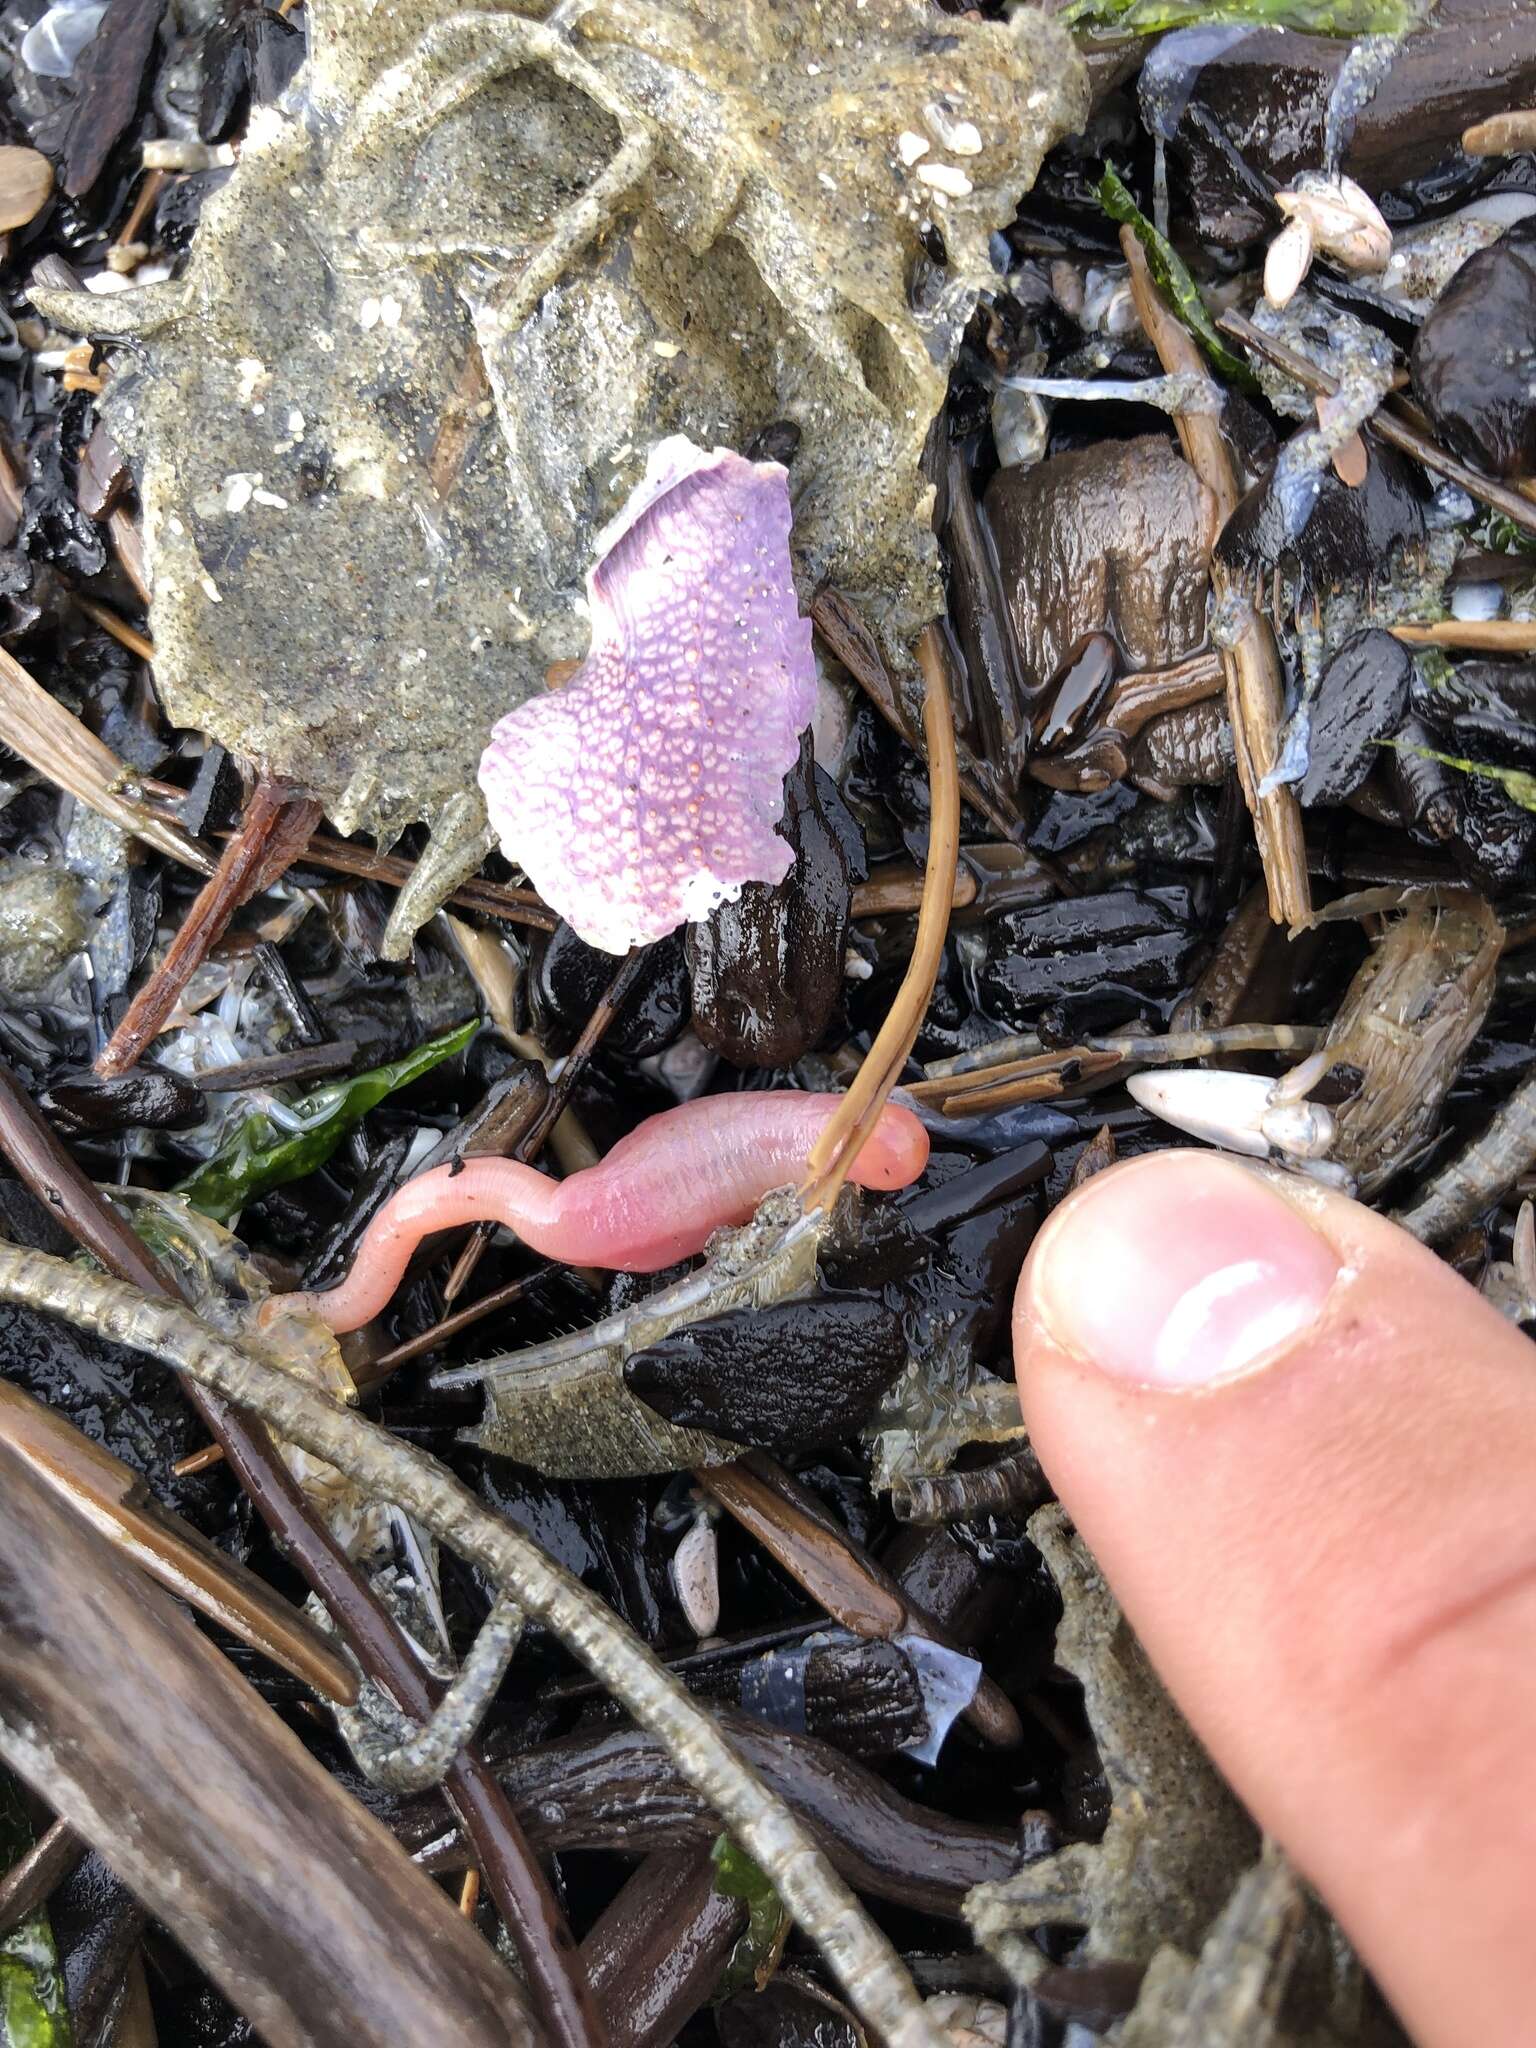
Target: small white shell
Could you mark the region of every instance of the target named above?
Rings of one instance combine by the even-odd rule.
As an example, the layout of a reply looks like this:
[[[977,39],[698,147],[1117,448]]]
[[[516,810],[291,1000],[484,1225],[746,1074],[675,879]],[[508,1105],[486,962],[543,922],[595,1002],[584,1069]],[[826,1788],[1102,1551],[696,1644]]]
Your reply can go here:
[[[925,121],[941,145],[953,154],[963,156],[975,156],[981,153],[984,145],[980,131],[972,121],[952,115],[940,102],[929,102],[924,113]]]
[[[1329,180],[1315,174],[1301,174],[1292,190],[1276,193],[1276,204],[1293,225],[1303,223],[1309,228],[1314,244],[1350,269],[1377,273],[1386,267],[1392,252],[1392,232],[1370,196],[1353,180],[1345,177]]]
[[[1269,304],[1277,309],[1282,308],[1290,301],[1310,267],[1314,245],[1312,232],[1306,220],[1292,219],[1270,245],[1266,258],[1264,273],[1264,295]]]
[[[674,1588],[683,1615],[698,1637],[705,1638],[717,1632],[720,1616],[720,1594],[718,1574],[718,1544],[713,1520],[701,1513],[683,1537],[673,1555],[671,1570]]]
[[[973,188],[970,178],[956,166],[940,162],[924,162],[917,166],[915,176],[932,189],[954,198],[961,198],[970,194]]]
[[[1274,1101],[1274,1084],[1262,1076],[1192,1068],[1171,1068],[1130,1076],[1126,1085],[1132,1096],[1143,1107],[1192,1136],[1248,1156],[1268,1159],[1274,1152],[1299,1162],[1324,1159],[1335,1141],[1336,1129],[1331,1113],[1317,1104]]]

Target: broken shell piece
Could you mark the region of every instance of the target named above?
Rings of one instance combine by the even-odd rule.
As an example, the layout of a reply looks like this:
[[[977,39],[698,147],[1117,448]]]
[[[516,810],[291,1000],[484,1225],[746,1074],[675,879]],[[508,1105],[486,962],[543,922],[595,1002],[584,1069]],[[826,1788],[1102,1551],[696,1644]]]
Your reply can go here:
[[[1365,272],[1383,271],[1391,257],[1392,232],[1374,202],[1356,182],[1346,177],[1328,178],[1318,173],[1301,173],[1290,190],[1276,193],[1276,204],[1289,221],[1303,223],[1310,230],[1315,246],[1348,268]]]
[[[1320,250],[1350,270],[1373,273],[1385,270],[1392,252],[1391,230],[1372,200],[1356,182],[1346,177],[1328,178],[1319,173],[1301,173],[1290,190],[1276,193],[1275,200],[1288,223],[1271,245],[1265,263],[1264,288],[1266,300],[1277,309],[1285,307],[1306,275],[1315,252]]]
[[[0,146],[0,232],[23,227],[33,219],[50,196],[53,186],[53,170],[48,158],[32,148],[18,146]]]
[[[939,162],[922,162],[917,167],[915,176],[934,190],[948,197],[961,198],[970,194],[973,188],[970,178],[957,166]]]
[[[953,154],[963,156],[975,156],[981,153],[984,145],[980,131],[972,121],[956,116],[938,101],[928,103],[924,115],[925,121],[942,146]]]
[[[720,1615],[720,1593],[718,1571],[718,1544],[713,1518],[702,1512],[693,1522],[674,1553],[671,1567],[674,1589],[683,1614],[696,1636],[702,1639],[713,1635],[718,1627]]]
[[[497,723],[480,764],[479,780],[504,851],[586,942],[616,955],[663,938],[687,920],[700,920],[750,882],[779,883],[793,863],[792,848],[773,829],[785,812],[784,782],[816,703],[811,627],[798,613],[788,548],[791,516],[785,469],[672,436],[656,444],[637,492],[599,539],[600,557],[587,579],[593,639],[582,666],[560,690],[528,700]]]
[[[1175,1068],[1129,1076],[1126,1086],[1139,1105],[1194,1137],[1252,1157],[1275,1159],[1316,1170],[1331,1149],[1337,1132],[1332,1114],[1320,1105],[1275,1099],[1275,1084],[1261,1076],[1192,1068]]]
[[[1304,220],[1296,219],[1290,221],[1271,244],[1267,253],[1264,272],[1264,295],[1269,304],[1277,309],[1283,308],[1294,295],[1310,267],[1314,250],[1313,234]]]

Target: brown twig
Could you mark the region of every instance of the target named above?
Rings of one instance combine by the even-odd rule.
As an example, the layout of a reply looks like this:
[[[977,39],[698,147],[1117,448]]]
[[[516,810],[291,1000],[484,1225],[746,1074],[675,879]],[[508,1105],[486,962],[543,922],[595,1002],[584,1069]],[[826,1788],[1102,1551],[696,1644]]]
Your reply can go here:
[[[4,1938],[41,1906],[86,1852],[87,1844],[62,1821],[56,1818],[0,1879],[0,1940]]]
[[[1270,915],[1276,923],[1294,927],[1310,912],[1310,891],[1300,808],[1293,788],[1283,785],[1262,798],[1258,789],[1277,762],[1284,693],[1279,657],[1270,625],[1248,606],[1236,641],[1223,651],[1227,682],[1227,701],[1241,786],[1248,806],[1268,890]],[[1203,362],[1194,340],[1162,300],[1133,229],[1122,228],[1120,240],[1138,316],[1167,374],[1203,374]],[[1175,421],[1184,455],[1213,497],[1219,525],[1226,522],[1238,502],[1236,473],[1217,417],[1183,412]],[[1218,562],[1212,559],[1211,578],[1218,604],[1241,602]]]
[[[435,1460],[345,1407],[311,1384],[216,1334],[186,1307],[47,1254],[0,1243],[0,1299],[37,1310],[152,1356],[261,1417],[283,1438],[335,1467],[369,1496],[398,1507],[485,1576],[502,1601],[550,1630],[614,1696],[760,1867],[799,1927],[821,1950],[865,2026],[891,2048],[942,2048],[943,2037],[891,1941],[872,1923],[809,1830],[738,1751],[754,1754],[755,1726],[747,1716],[726,1717],[731,1735],[663,1667],[643,1641],[575,1576]],[[774,1730],[770,1756],[793,1738]]]
[[[1536,652],[1536,621],[1508,619],[1475,621],[1451,619],[1425,624],[1399,623],[1387,628],[1393,636],[1408,645],[1431,646],[1504,653],[1525,654]]]
[[[583,1940],[583,1955],[609,2023],[613,2048],[664,2048],[714,1992],[729,1951],[747,1924],[745,1903],[716,1889],[716,1867],[709,1847],[654,1851],[635,1871]]]
[[[313,833],[300,858],[305,864],[399,888],[411,879],[416,867],[413,862],[352,845],[322,833]],[[476,878],[457,887],[447,900],[454,905],[508,922],[530,925],[553,933],[560,920],[534,892]]]
[[[1458,485],[1529,532],[1536,533],[1536,508],[1516,491],[1483,474],[1446,452],[1428,435],[1383,406],[1365,424],[1364,431],[1393,446]],[[1221,331],[1283,371],[1310,392],[1330,397],[1338,391],[1337,381],[1305,356],[1235,312],[1226,312],[1215,322]]]
[[[423,1721],[436,1703],[411,1645],[313,1510],[264,1429],[248,1421],[222,1398],[183,1380],[186,1392],[276,1541],[320,1599],[365,1671],[391,1692],[405,1713]],[[444,1783],[527,1971],[533,1996],[551,2041],[560,2048],[588,2048],[602,2041],[590,1993],[574,1967],[570,1933],[503,1793],[474,1747],[462,1751]],[[178,1300],[180,1292],[123,1219],[108,1205],[28,1100],[9,1070],[0,1062],[0,1148],[25,1184],[108,1272],[157,1299]]]
[[[52,696],[6,651],[0,648],[0,725],[5,745],[46,778],[135,837],[205,876],[213,872],[212,859],[179,825],[122,793],[134,781],[128,766]]]
[[[155,650],[152,642],[129,626],[113,611],[81,593],[71,592],[73,601],[78,609],[141,660],[152,664],[155,658]]]
[[[252,1088],[264,1088],[317,1079],[347,1070],[359,1055],[357,1040],[340,1039],[299,1046],[291,1051],[248,1059],[209,1069],[190,1077],[194,1086],[205,1093],[238,1092]]]
[[[0,1620],[7,1646],[0,1754],[102,1855],[269,2041],[328,2048],[538,2047],[519,1986],[379,1822],[360,1808],[170,1598],[130,1569],[7,1448],[0,1451]]]
[[[135,998],[94,1065],[103,1078],[130,1070],[163,1026],[189,980],[242,904],[272,884],[302,851],[319,817],[319,806],[306,799],[295,799],[284,785],[260,781],[217,868],[195,900],[165,954]]]
[[[137,1566],[195,1609],[329,1699],[350,1706],[358,1697],[355,1676],[333,1643],[259,1577],[218,1550],[175,1513],[152,1500],[141,1476],[50,1409],[18,1388],[0,1380],[0,1439],[24,1458],[48,1487]]]
[[[850,915],[854,920],[913,912],[921,907],[925,878],[914,869],[897,866],[877,872],[865,883],[855,887],[851,895]],[[951,910],[969,908],[976,900],[980,886],[973,871],[962,864],[956,869],[951,896]]]
[[[445,1318],[417,1336],[398,1345],[358,1371],[356,1378],[360,1390],[371,1389],[402,1365],[450,1340],[461,1332],[520,1299],[542,1278],[556,1269],[544,1265],[533,1273],[514,1280],[454,1314]]]
[[[803,1198],[806,1208],[827,1207],[837,1194],[900,1075],[923,1022],[940,967],[948,926],[959,844],[960,795],[945,642],[938,628],[930,625],[919,637],[917,653],[925,682],[924,719],[929,774],[930,814],[923,895],[908,968],[884,1021],[850,1087],[811,1152]]]
[[[835,590],[826,587],[811,598],[810,612],[815,628],[832,654],[848,669],[884,720],[915,751],[921,751],[917,734],[875,640],[848,600]],[[960,787],[965,798],[1004,838],[1022,845],[1027,831],[1013,796],[990,764],[980,762],[956,741]]]
[[[142,533],[136,520],[126,507],[118,506],[108,516],[107,525],[119,565],[142,603],[147,606],[151,596],[147,572],[146,557]]]
[[[154,206],[166,182],[168,174],[162,170],[152,170],[145,176],[128,215],[115,240],[115,246],[125,247],[138,240],[138,233]]]

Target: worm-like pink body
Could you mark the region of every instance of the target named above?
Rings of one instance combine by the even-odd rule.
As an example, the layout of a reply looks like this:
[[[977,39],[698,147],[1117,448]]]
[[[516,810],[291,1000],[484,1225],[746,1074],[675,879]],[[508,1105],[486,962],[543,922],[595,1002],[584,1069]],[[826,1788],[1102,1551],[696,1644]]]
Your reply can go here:
[[[284,1305],[311,1308],[339,1334],[356,1329],[381,1311],[393,1294],[419,1241],[436,1232],[487,1220],[508,1226],[536,1253],[565,1263],[642,1273],[657,1271],[699,1252],[715,1229],[748,1221],[766,1192],[801,1179],[813,1144],[840,1101],[836,1095],[777,1091],[699,1098],[647,1119],[595,1165],[558,1182],[518,1161],[470,1158],[457,1170],[443,1166],[406,1183],[370,1221],[347,1277],[334,1290],[280,1298]],[[910,1110],[887,1106],[852,1168],[850,1178],[862,1186],[888,1190],[908,1185],[922,1173],[930,1148],[926,1131]]]

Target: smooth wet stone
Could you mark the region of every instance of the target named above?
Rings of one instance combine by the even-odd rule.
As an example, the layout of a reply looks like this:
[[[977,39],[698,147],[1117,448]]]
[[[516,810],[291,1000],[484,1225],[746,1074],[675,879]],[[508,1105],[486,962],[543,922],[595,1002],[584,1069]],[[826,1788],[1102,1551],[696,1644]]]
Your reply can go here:
[[[1153,435],[1063,452],[1028,470],[1002,470],[986,492],[985,505],[1029,683],[1038,689],[1050,680],[1083,635],[1101,630],[1114,634],[1128,668],[1164,667],[1198,649],[1205,637],[1208,560],[1215,533],[1215,501],[1169,441]]]
[[[1422,326],[1410,360],[1414,391],[1444,443],[1467,460],[1499,476],[1530,472],[1536,464],[1536,216],[1511,226],[1491,247],[1470,258],[1457,273]]]
[[[1375,629],[1352,636],[1336,653],[1324,671],[1310,721],[1308,766],[1298,791],[1303,806],[1341,802],[1361,785],[1382,755],[1381,741],[1398,731],[1407,709],[1413,664],[1408,650],[1387,632]]]

